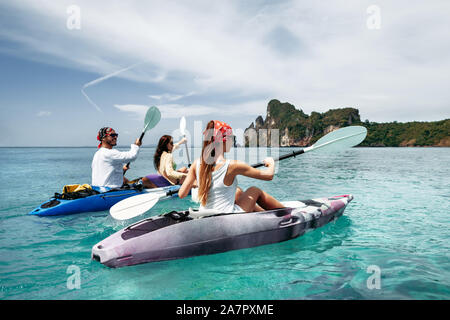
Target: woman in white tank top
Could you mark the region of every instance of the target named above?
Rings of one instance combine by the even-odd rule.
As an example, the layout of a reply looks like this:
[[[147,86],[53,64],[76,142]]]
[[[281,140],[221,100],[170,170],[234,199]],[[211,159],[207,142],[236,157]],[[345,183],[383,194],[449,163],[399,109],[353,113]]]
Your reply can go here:
[[[256,169],[243,162],[234,160],[226,160],[224,156],[224,152],[229,152],[234,143],[234,138],[231,127],[225,123],[216,120],[208,122],[204,135],[204,139],[201,158],[195,160],[187,176],[178,193],[179,197],[183,198],[189,194],[189,192],[196,182],[199,187],[198,196],[201,204],[200,209],[214,209],[226,213],[245,211],[250,212],[269,210],[284,207],[281,203],[267,193],[256,187],[250,187],[245,192],[238,188],[237,175],[242,175],[253,178],[263,180],[272,180],[274,175],[274,162],[273,158],[266,158],[264,162],[267,169],[263,170]]]

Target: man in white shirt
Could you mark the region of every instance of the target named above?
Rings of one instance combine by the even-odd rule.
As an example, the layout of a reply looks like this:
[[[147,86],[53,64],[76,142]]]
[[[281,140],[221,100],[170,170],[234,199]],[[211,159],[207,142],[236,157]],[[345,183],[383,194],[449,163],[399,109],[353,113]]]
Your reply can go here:
[[[97,138],[100,142],[98,151],[96,152],[92,161],[92,186],[99,186],[114,188],[119,188],[128,181],[124,177],[124,164],[133,161],[137,158],[141,143],[138,138],[135,143],[131,145],[131,149],[125,152],[121,152],[117,150],[113,150],[114,145],[116,147],[118,134],[112,128],[106,127],[100,129]]]

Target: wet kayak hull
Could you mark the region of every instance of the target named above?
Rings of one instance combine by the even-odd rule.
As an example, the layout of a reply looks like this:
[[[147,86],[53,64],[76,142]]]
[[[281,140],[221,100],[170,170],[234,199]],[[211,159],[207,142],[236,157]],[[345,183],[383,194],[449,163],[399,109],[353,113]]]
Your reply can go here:
[[[334,220],[342,215],[348,203],[354,198],[350,195],[284,203],[292,207],[262,212],[247,213],[215,214],[199,218],[188,211],[182,212],[174,212],[152,218],[142,220],[117,232],[94,246],[92,250],[92,258],[111,268],[133,265],[150,262],[177,259],[223,252],[285,241],[300,236],[309,230],[320,227]]]
[[[153,193],[171,190],[174,188],[179,188],[179,186],[171,186],[160,188],[139,190],[129,189],[115,191],[111,191],[89,196],[84,198],[69,200],[52,198],[31,211],[29,215],[45,216],[68,215],[89,212],[93,212],[109,210],[114,205],[118,202],[133,196],[145,193]]]

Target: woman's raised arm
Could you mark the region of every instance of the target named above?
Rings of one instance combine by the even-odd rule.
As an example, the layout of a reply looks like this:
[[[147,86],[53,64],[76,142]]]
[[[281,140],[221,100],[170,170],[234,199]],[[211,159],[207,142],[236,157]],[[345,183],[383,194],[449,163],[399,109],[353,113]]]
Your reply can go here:
[[[264,159],[264,163],[267,168],[266,170],[261,170],[254,168],[246,163],[241,161],[235,161],[232,166],[232,169],[234,176],[241,175],[256,179],[268,181],[273,180],[275,164],[273,158],[268,158]]]
[[[196,164],[197,160],[195,160],[188,172],[187,176],[179,190],[178,193],[179,198],[183,198],[187,196],[189,192],[194,185],[196,180]]]

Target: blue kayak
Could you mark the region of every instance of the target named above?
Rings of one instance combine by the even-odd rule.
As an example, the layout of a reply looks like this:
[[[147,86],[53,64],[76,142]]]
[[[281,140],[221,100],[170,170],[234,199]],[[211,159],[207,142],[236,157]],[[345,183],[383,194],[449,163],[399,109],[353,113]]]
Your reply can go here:
[[[53,197],[28,213],[31,215],[44,216],[67,215],[88,212],[102,211],[109,210],[114,205],[120,201],[133,196],[148,193],[155,193],[163,191],[165,192],[178,190],[181,186],[178,185],[174,186],[170,186],[158,188],[138,190],[139,189],[121,189],[104,192],[77,199],[70,200],[62,199],[58,197]]]

